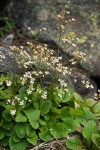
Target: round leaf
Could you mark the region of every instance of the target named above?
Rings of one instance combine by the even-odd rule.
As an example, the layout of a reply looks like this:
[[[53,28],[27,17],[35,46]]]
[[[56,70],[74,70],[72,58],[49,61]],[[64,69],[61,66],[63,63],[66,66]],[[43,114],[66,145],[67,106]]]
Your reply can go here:
[[[15,131],[18,137],[21,138],[25,137],[26,133],[26,123],[17,123],[15,126]]]
[[[27,120],[27,118],[23,112],[19,111],[18,111],[15,119],[17,123],[18,122],[26,122]]]
[[[4,110],[2,113],[2,115],[5,120],[10,122],[12,120],[12,116],[8,110]]]
[[[52,105],[51,101],[43,101],[42,105],[41,106],[41,113],[43,114],[47,114],[49,111]]]
[[[68,141],[66,143],[67,147],[71,149],[72,150],[82,150],[82,144],[80,140],[77,138],[73,137],[66,140]]]

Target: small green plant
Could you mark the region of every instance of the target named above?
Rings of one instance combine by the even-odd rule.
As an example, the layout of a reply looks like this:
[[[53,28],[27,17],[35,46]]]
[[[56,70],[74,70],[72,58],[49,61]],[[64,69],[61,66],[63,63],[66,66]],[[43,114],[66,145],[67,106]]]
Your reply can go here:
[[[15,24],[6,17],[1,17],[0,20],[1,24],[0,29],[0,37],[1,37],[10,32],[15,28]]]

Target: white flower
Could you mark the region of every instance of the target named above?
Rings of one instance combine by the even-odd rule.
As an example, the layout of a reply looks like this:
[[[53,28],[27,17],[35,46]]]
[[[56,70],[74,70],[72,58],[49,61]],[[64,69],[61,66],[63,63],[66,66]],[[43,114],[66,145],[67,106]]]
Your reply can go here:
[[[62,98],[62,94],[58,93],[58,97]]]
[[[24,105],[24,100],[21,100],[19,104],[20,105]]]
[[[29,89],[27,89],[27,93],[28,95],[32,93],[33,92]]]
[[[16,114],[16,110],[12,110],[10,111],[11,115],[15,115]]]
[[[44,91],[41,97],[44,99],[48,98],[47,97],[47,91]]]
[[[7,86],[11,86],[12,82],[7,80],[6,81]]]
[[[92,90],[94,88],[92,84],[90,86]]]
[[[11,101],[11,99],[8,99],[7,102],[10,103]]]
[[[88,88],[91,86],[88,84],[86,84],[85,87]]]

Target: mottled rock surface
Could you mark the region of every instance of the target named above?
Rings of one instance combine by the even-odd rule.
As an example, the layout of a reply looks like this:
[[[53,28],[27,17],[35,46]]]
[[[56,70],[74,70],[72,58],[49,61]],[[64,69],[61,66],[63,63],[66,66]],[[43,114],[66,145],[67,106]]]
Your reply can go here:
[[[22,29],[24,34],[28,35],[28,27],[30,27],[36,31],[38,40],[48,43],[52,45],[58,45],[57,22],[57,15],[64,9],[71,12],[70,15],[71,17],[75,18],[76,21],[71,25],[70,26],[66,24],[65,26],[65,30],[64,34],[65,34],[71,31],[71,32],[75,32],[75,33],[80,40],[80,41],[77,47],[79,50],[86,53],[86,62],[81,63],[81,67],[92,76],[96,76],[100,77],[100,66],[99,68],[100,62],[100,12],[100,1],[98,0],[69,0],[68,1],[64,0],[33,0],[29,0],[19,1],[15,0],[10,3],[9,7],[9,13],[18,27]],[[68,49],[66,52],[70,54],[73,51],[77,49],[75,48],[73,49]],[[47,30],[43,30],[41,35],[40,33],[39,35],[40,29],[47,28]],[[63,51],[63,43],[60,43],[60,47],[61,47]]]

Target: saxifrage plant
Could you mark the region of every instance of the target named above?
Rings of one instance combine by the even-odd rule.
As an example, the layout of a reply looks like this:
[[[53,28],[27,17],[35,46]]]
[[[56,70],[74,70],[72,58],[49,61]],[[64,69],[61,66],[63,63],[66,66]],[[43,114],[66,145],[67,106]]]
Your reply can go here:
[[[33,42],[28,42],[28,49],[26,52],[23,47],[11,47],[11,49],[15,50],[19,53],[20,51],[20,57],[17,63],[21,63],[25,68],[25,73],[20,77],[17,76],[16,81],[14,76],[2,76],[0,80],[0,91],[1,95],[0,100],[0,109],[1,113],[0,120],[0,144],[2,147],[7,147],[13,150],[24,150],[28,147],[37,145],[43,141],[48,142],[55,139],[56,140],[64,137],[67,149],[78,150],[86,149],[87,150],[98,150],[100,147],[100,129],[99,125],[100,109],[100,102],[90,98],[83,99],[64,81],[63,77],[64,75],[71,76],[71,68],[63,65],[62,61],[62,57],[59,56],[59,47],[58,50],[58,56],[55,56],[54,51],[49,49],[46,45],[38,45],[34,47]],[[73,66],[79,59],[83,59],[84,54],[80,52],[76,52],[74,54],[75,58],[71,60]],[[72,39],[66,36],[63,41],[75,46],[70,40]],[[94,88],[88,81],[83,81],[87,89],[89,87]],[[49,84],[44,80],[49,77],[53,76]],[[61,23],[59,27],[59,33],[61,37],[61,31],[63,27]],[[63,19],[64,12],[57,18]],[[60,36],[59,41],[60,43],[61,38]],[[31,68],[28,70],[26,69]]]

